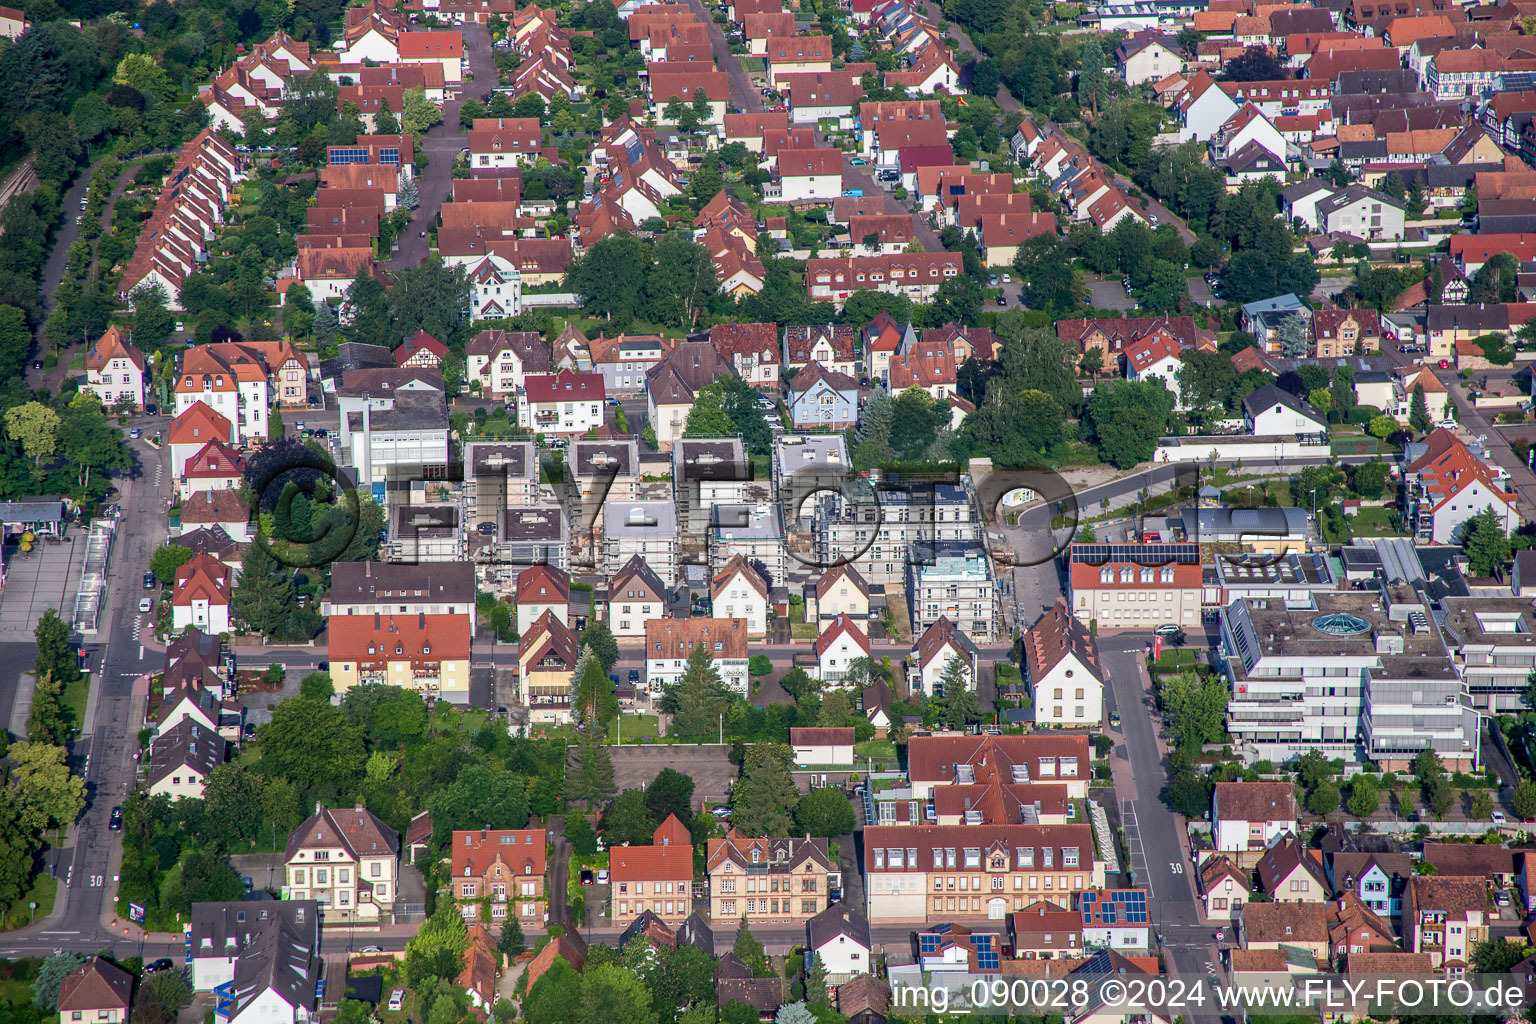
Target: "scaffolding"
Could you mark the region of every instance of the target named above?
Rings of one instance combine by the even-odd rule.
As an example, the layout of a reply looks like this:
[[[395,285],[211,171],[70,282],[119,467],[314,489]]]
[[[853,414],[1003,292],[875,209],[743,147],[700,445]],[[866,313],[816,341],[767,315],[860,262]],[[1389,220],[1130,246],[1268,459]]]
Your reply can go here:
[[[76,596],[72,622],[74,630],[81,636],[94,636],[98,631],[99,618],[106,591],[107,577],[114,537],[113,523],[100,521],[93,524],[87,537],[79,587]]]

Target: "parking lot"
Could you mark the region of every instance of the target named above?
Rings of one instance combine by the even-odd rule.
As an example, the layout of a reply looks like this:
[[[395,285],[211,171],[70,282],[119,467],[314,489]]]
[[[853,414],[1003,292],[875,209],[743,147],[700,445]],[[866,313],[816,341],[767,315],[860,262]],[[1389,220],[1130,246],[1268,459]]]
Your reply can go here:
[[[680,747],[668,745],[618,747],[611,750],[615,782],[619,790],[648,786],[663,768],[669,767],[691,777],[695,783],[694,798],[696,802],[726,800],[728,783],[736,777],[737,771],[728,758],[729,747],[713,745],[690,747]]]
[[[31,640],[37,624],[49,608],[56,609],[67,622],[71,619],[84,549],[84,534],[69,530],[61,543],[39,541],[29,553],[8,545],[5,549],[5,572],[4,589],[0,596],[0,641]]]

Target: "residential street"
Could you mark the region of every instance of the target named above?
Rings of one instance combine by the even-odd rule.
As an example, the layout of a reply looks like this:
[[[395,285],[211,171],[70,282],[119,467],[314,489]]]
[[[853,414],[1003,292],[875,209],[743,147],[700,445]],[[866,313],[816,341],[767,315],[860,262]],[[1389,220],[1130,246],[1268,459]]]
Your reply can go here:
[[[424,147],[430,159],[427,168],[417,181],[419,204],[408,225],[397,238],[397,251],[382,265],[391,271],[417,265],[425,261],[429,251],[429,239],[422,234],[435,228],[439,210],[451,193],[454,164],[458,154],[467,144],[467,137],[459,122],[459,113],[465,98],[474,98],[484,102],[490,95],[498,78],[489,27],[470,21],[462,26],[465,51],[475,80],[465,83],[459,96],[448,100],[443,105],[444,119],[415,144]]]
[[[107,827],[112,807],[123,803],[132,787],[137,733],[146,710],[146,692],[135,684],[145,673],[163,666],[163,655],[139,644],[134,629],[141,574],[162,535],[160,527],[117,532],[99,635],[86,645],[93,674],[81,737],[72,745],[71,756],[87,783],[87,805],[60,848],[48,853],[50,868],[60,881],[53,913],[28,928],[0,935],[0,956],[11,950],[46,952],[56,947],[91,952],[109,941],[129,937],[126,923],[112,927],[116,876],[121,857],[121,845]],[[171,493],[167,451],[131,441],[138,465],[133,477],[117,477],[125,523],[163,523],[165,498]],[[128,943],[120,940],[115,947],[126,951]]]

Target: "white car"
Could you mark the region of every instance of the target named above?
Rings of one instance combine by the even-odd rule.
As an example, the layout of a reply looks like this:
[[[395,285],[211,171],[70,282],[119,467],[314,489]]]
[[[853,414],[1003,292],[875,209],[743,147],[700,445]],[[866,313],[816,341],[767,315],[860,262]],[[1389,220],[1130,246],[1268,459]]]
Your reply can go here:
[[[403,1003],[404,991],[400,989],[395,989],[391,994],[387,1006],[388,1010],[398,1012],[403,1008]]]
[[[153,607],[153,600],[148,597],[144,597],[139,600],[138,609],[140,613],[148,613],[152,611]]]
[[[1491,820],[1494,825],[1500,827],[1504,826],[1506,822],[1506,815],[1501,811],[1496,810],[1491,813]]]
[[[599,884],[606,884],[609,880],[609,870],[605,868],[599,868],[597,872],[596,879]]]

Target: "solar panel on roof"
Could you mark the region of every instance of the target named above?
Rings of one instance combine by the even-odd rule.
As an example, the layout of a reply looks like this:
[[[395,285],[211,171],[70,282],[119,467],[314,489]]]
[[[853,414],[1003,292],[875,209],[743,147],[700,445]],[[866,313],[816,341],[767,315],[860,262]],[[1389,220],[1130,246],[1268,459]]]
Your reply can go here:
[[[923,934],[919,936],[920,946],[921,953],[937,953],[939,946],[939,936],[932,934]]]
[[[1000,969],[1000,957],[998,953],[992,952],[978,953],[977,961],[979,970],[991,970],[995,971]]]
[[[1153,543],[1149,544],[1073,544],[1070,550],[1071,562],[1095,565],[1101,565],[1107,562],[1128,562],[1141,565],[1156,566],[1166,564],[1200,564],[1200,550],[1198,544],[1178,543]]]
[[[988,935],[978,935],[973,937],[973,942],[975,947],[978,952],[990,951],[992,947],[992,936]]]

